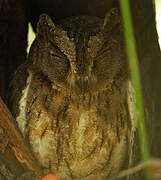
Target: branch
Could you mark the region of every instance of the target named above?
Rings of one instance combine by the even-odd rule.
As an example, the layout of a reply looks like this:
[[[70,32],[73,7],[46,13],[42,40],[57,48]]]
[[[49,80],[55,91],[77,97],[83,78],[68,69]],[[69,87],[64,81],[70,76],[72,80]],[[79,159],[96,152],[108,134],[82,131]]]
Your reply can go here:
[[[6,149],[6,148],[9,144],[10,149],[11,148],[19,162],[22,164],[25,164],[29,171],[33,171],[36,175],[37,177],[42,175],[42,170],[38,164],[37,163],[35,159],[24,140],[22,136],[17,127],[16,122],[12,116],[6,105],[3,102],[1,98],[0,99],[0,149],[4,154]]]

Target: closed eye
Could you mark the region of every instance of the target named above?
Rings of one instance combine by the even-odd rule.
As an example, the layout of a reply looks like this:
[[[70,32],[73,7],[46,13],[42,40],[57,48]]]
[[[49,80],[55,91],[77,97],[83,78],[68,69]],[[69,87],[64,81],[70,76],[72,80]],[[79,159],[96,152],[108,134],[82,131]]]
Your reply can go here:
[[[55,58],[60,58],[58,59],[62,58],[60,59],[66,59],[66,57],[55,44],[51,41],[48,42],[50,42],[52,47],[51,46],[52,50],[51,49],[49,53],[51,54],[49,55]]]
[[[49,54],[53,57],[60,58],[65,58],[60,55],[55,54],[55,53],[52,52]]]

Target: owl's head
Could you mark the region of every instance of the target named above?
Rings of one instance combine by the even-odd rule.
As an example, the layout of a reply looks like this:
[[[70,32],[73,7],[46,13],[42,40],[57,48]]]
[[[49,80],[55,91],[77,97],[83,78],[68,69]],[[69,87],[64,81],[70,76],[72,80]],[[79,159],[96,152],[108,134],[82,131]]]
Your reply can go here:
[[[127,69],[123,34],[120,15],[116,9],[115,9],[108,13],[103,21],[101,18],[85,16],[68,18],[59,22],[57,27],[49,16],[45,14],[41,14],[37,27],[37,36],[30,50],[29,59],[31,63],[31,67],[34,67],[35,72],[40,72],[52,82],[54,86],[65,89],[70,89],[78,94],[83,94],[90,91],[95,91],[110,87],[113,82],[120,77],[123,78],[127,73]]]

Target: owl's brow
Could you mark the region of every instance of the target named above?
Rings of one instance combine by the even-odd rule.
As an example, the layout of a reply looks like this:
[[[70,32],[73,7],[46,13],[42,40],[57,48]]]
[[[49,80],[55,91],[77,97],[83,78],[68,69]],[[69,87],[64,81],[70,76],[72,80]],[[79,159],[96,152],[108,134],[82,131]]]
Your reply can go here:
[[[54,36],[54,41],[61,52],[68,58],[70,62],[71,68],[74,73],[77,72],[76,61],[76,54],[75,45],[73,41],[68,37],[67,32],[62,29],[58,29],[56,26],[55,28],[52,32],[53,38]]]

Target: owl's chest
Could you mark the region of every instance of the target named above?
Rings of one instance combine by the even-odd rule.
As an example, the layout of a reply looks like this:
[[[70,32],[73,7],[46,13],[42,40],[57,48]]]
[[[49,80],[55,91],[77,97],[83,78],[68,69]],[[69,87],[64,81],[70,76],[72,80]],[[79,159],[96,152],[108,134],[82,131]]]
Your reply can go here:
[[[128,121],[128,113],[125,104],[118,96],[118,100],[113,104],[105,92],[100,93],[94,97],[91,97],[87,100],[89,108],[83,106],[81,102],[75,104],[75,101],[53,89],[48,83],[34,78],[34,81],[31,73],[27,80],[27,86],[22,91],[22,96],[19,102],[19,113],[16,119],[20,129],[25,137],[27,138],[37,159],[43,167],[48,168],[62,179],[71,179],[75,177],[74,179],[86,177],[88,180],[93,179],[98,176],[103,179],[111,176],[115,172],[116,172],[122,163],[124,155],[126,152],[127,147]]]

